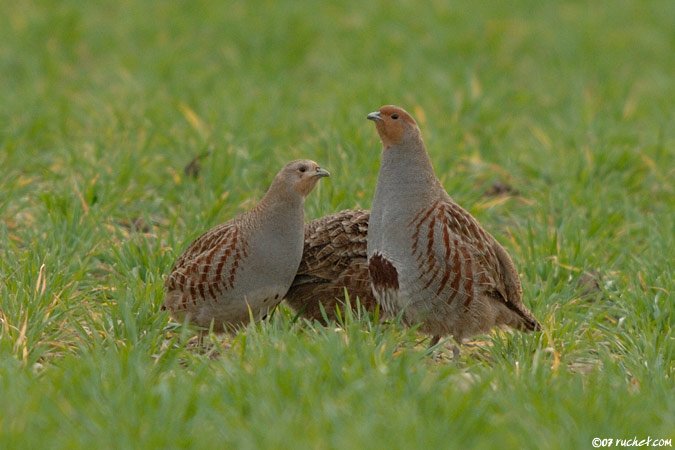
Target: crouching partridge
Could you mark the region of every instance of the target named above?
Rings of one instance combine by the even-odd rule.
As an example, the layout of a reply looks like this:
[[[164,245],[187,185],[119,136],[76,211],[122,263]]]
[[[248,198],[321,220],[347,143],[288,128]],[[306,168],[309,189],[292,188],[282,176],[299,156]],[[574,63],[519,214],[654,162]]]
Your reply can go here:
[[[214,330],[220,331],[248,323],[251,314],[255,320],[260,318],[281,301],[288,290],[296,274],[302,256],[304,231],[304,199],[312,190],[320,178],[329,176],[329,172],[319,167],[314,161],[298,160],[287,164],[276,176],[269,189],[257,206],[233,219],[210,230],[195,240],[175,263],[165,283],[165,300],[162,309],[169,310],[174,318],[180,321],[187,319],[200,326],[207,327],[212,325]]]
[[[368,310],[374,310],[376,303],[371,291],[367,261],[367,237],[369,212],[361,210],[345,210],[312,221],[305,225],[305,239],[303,255],[297,274],[286,296],[287,303],[301,315],[309,319],[323,321],[322,306],[328,320],[336,320],[336,306],[345,307],[345,291],[349,294],[350,306],[355,307],[358,298],[360,303]]]
[[[416,122],[405,110],[394,106],[384,106],[378,111],[368,114],[367,118],[374,121],[383,146],[380,169],[370,217],[367,244],[368,264],[374,295],[386,313],[400,314],[406,324],[420,324],[420,330],[433,336],[432,345],[443,335],[452,335],[459,344],[463,339],[486,331],[497,325],[506,325],[522,330],[538,330],[541,326],[522,302],[522,290],[518,274],[508,253],[469,213],[454,202],[436,177]]]

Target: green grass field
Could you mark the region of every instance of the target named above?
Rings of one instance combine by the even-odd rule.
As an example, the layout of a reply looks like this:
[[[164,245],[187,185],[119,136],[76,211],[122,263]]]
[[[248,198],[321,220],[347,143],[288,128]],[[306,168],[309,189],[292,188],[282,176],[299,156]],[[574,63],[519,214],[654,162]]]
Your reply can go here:
[[[16,1],[2,0],[0,26],[0,448],[343,448],[366,449],[505,448],[592,448],[592,439],[675,439],[673,265],[675,250],[675,1],[518,2],[310,1]],[[522,278],[526,301],[545,328],[540,334],[494,332],[464,347],[459,361],[450,361],[450,346],[430,356],[421,334],[356,313],[329,327],[297,320],[287,308],[229,338],[212,336],[209,352],[192,349],[194,330],[173,325],[161,311],[163,277],[185,246],[202,231],[252,206],[284,162],[300,157],[314,159],[333,173],[306,201],[307,219],[352,207],[369,207],[379,164],[380,142],[365,114],[388,102],[402,105],[417,117],[438,174],[450,194],[477,217],[511,252]],[[198,177],[186,176],[183,169],[194,157],[208,151]],[[506,188],[506,195],[489,195],[496,183]]]

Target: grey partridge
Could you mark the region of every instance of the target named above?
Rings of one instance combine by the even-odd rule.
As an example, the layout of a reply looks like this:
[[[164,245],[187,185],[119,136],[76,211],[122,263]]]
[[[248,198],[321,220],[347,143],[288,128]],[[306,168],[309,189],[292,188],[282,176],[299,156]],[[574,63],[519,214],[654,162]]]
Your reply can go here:
[[[405,110],[395,106],[384,106],[378,111],[368,114],[367,118],[374,121],[383,146],[380,169],[370,217],[367,245],[369,270],[374,294],[386,314],[400,314],[405,324],[419,324],[421,331],[434,336],[433,344],[443,335],[452,335],[458,343],[473,335],[485,332],[498,325],[506,325],[522,330],[538,330],[541,326],[523,303],[521,285],[517,271],[507,251],[465,210],[448,195],[436,176],[416,122]]]
[[[302,255],[304,231],[304,199],[313,189],[320,177],[330,176],[328,172],[310,160],[298,160],[288,164],[277,174],[268,191],[253,209],[208,231],[195,240],[176,261],[165,283],[165,300],[162,309],[168,310],[175,319],[182,321],[186,319],[202,327],[212,326],[215,331],[234,328],[247,323],[250,317],[259,319],[280,302],[288,290],[298,269]]]
[[[322,305],[327,319],[336,320],[336,306],[345,307],[345,289],[348,293],[351,307],[356,307],[358,297],[361,305],[368,310],[374,310],[376,303],[372,293],[368,275],[367,254],[367,239],[369,212],[362,210],[346,210],[311,221],[305,225],[305,238],[303,254],[297,274],[286,296],[287,303],[296,311],[305,318],[323,321]]]

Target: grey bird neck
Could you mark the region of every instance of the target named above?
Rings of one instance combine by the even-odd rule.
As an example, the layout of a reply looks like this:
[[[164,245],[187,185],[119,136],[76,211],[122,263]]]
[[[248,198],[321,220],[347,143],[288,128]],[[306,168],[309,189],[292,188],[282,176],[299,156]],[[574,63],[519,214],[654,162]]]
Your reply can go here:
[[[439,187],[430,159],[421,140],[412,144],[407,142],[400,145],[393,145],[383,149],[382,160],[378,180],[376,198],[389,204],[393,202],[414,205],[418,205],[437,196]]]
[[[262,232],[267,232],[277,236],[293,233],[296,229],[302,230],[304,219],[304,198],[280,179],[275,179],[266,193],[256,206],[245,215],[244,220],[252,230],[258,230]]]

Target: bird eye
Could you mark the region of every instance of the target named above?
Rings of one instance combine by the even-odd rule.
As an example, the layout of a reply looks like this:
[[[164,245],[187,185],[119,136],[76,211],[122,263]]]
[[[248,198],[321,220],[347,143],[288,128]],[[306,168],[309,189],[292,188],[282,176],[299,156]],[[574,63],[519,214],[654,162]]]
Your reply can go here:
[[[304,166],[303,166],[299,168],[299,171],[303,173],[306,172],[307,168]]]
[[[391,115],[391,118],[395,120],[397,120],[399,117],[400,116],[396,113],[395,113]]]

